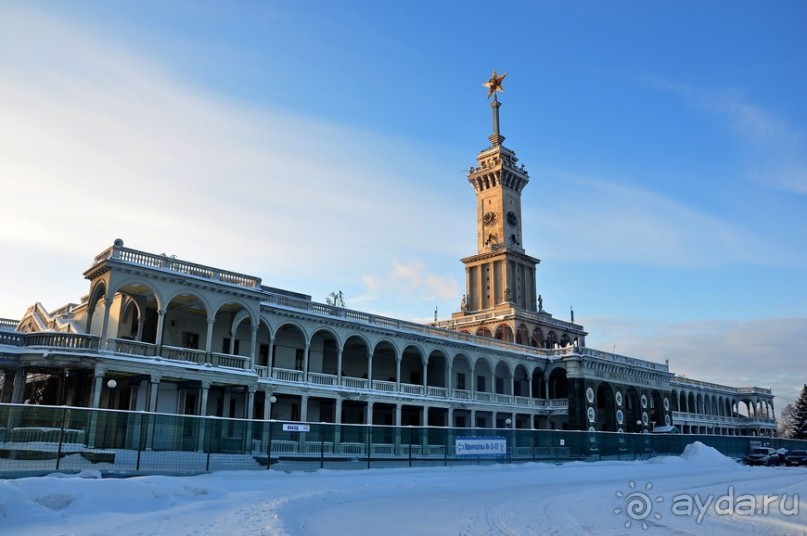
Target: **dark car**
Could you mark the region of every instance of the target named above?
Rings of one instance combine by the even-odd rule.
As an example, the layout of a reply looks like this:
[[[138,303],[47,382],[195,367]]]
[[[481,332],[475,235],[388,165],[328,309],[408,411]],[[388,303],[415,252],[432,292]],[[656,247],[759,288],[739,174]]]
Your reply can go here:
[[[745,456],[744,460],[747,465],[779,465],[780,461],[779,456],[775,449],[767,447],[755,447]]]
[[[792,450],[785,456],[784,461],[787,466],[794,466],[803,465],[807,466],[807,450]]]

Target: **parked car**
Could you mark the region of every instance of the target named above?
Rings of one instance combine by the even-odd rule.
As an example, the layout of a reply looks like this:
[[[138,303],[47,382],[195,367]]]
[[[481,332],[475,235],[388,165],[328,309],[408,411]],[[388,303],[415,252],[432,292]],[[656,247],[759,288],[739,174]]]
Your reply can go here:
[[[755,447],[745,456],[744,460],[747,465],[779,465],[780,459],[778,454],[775,449],[767,447]]]
[[[784,461],[787,466],[807,465],[807,450],[792,450],[785,456]]]

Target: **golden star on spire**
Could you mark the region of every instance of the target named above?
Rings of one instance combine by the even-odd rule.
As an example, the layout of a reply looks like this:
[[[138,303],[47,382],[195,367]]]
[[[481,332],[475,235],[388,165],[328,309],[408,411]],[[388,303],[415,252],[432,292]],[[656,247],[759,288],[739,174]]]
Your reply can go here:
[[[482,85],[488,88],[488,99],[491,95],[495,95],[496,92],[503,92],[502,81],[507,76],[507,72],[501,75],[497,75],[496,71],[494,70],[489,80]]]

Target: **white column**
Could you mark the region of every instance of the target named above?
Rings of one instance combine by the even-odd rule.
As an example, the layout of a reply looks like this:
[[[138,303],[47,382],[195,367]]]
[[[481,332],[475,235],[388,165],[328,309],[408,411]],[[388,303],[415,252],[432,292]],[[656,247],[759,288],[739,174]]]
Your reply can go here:
[[[258,325],[251,325],[251,345],[250,360],[248,369],[253,370],[256,362],[258,345],[257,343]]]
[[[103,319],[102,328],[99,345],[99,349],[107,349],[108,341],[107,342],[108,334],[108,326],[109,322],[110,310],[113,301],[112,298],[105,297],[104,302],[104,312]]]
[[[207,329],[205,347],[206,358],[205,361],[207,363],[211,363],[212,344],[213,332],[213,326],[215,322],[215,318],[207,317]]]
[[[156,342],[156,355],[160,355],[163,342],[164,321],[166,310],[160,309],[156,312],[158,312],[157,328],[156,337],[155,344]]]

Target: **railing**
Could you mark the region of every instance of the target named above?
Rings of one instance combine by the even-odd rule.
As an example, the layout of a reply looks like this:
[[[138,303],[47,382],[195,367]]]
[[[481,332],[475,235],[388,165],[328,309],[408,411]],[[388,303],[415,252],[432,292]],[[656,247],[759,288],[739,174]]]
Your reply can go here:
[[[354,389],[368,389],[368,380],[360,378],[348,377],[343,376],[341,379],[341,384],[342,386]]]
[[[504,394],[495,394],[495,401],[499,403],[506,404],[511,404],[513,403],[512,396]]]
[[[394,382],[378,380],[372,380],[372,387],[374,390],[386,392],[393,392],[397,391],[397,384]]]
[[[26,336],[24,333],[14,332],[0,331],[0,345],[7,345],[20,347],[24,347],[26,343]]]
[[[669,372],[668,365],[625,356],[613,353],[601,351],[592,348],[584,347],[578,349],[580,354],[604,360],[627,365],[633,367],[645,368],[662,372]]]
[[[98,350],[99,346],[99,337],[94,335],[89,335],[75,334],[56,332],[38,332],[26,334],[26,346],[31,347],[38,346],[65,349]]]
[[[260,288],[261,284],[260,278],[219,269],[184,261],[164,255],[157,255],[150,253],[118,246],[114,246],[99,254],[95,259],[97,263],[106,260],[114,260],[146,267],[160,269],[200,278],[256,289]]]
[[[211,363],[213,366],[217,366],[240,369],[247,369],[248,367],[250,358],[243,356],[219,353],[211,353]]]
[[[19,322],[20,321],[10,319],[0,318],[0,327],[3,327],[15,329]]]
[[[495,399],[493,393],[483,392],[476,392],[474,398],[476,401],[485,402],[491,402]]]
[[[174,361],[180,361],[193,363],[201,365],[205,364],[206,352],[203,350],[192,349],[186,348],[182,348],[167,346],[162,346],[161,354],[160,357]]]
[[[295,370],[284,369],[276,367],[272,369],[271,377],[277,380],[296,382],[301,382],[303,378],[303,371]]]
[[[441,387],[427,386],[427,396],[436,397],[448,397],[448,389]]]
[[[268,367],[264,366],[260,366],[256,365],[254,368],[256,373],[257,374],[259,378],[269,378],[269,371]]]
[[[412,395],[422,395],[424,392],[424,387],[421,385],[405,384],[401,384],[401,392]]]
[[[338,383],[338,377],[334,375],[330,375],[326,374],[309,372],[308,375],[308,381],[313,384],[328,386],[336,386]]]
[[[152,357],[155,355],[156,345],[144,342],[125,339],[109,339],[109,350],[115,353],[147,357]]]
[[[469,391],[460,389],[453,389],[453,398],[463,400],[471,400],[473,397],[473,393]]]

